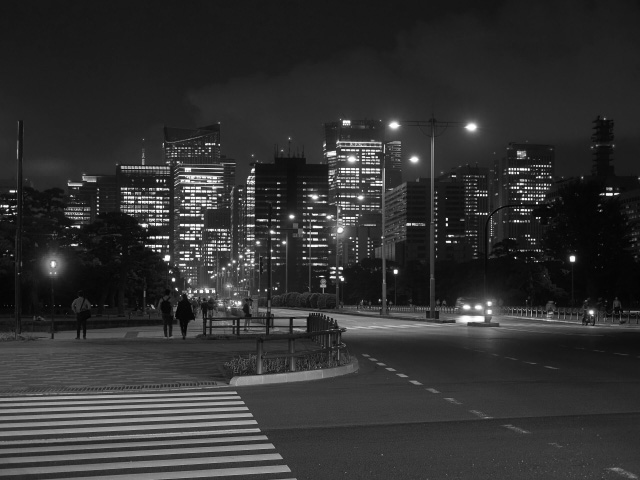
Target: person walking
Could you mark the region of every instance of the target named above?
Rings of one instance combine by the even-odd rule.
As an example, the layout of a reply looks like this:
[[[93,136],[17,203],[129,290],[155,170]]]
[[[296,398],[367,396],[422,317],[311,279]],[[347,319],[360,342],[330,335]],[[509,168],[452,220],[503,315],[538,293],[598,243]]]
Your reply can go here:
[[[206,321],[209,308],[209,303],[207,298],[203,298],[201,303],[201,307],[203,321]]]
[[[620,300],[616,297],[615,297],[612,304],[612,314],[614,318],[617,317],[620,324],[625,322],[622,319],[622,306]]]
[[[245,297],[244,302],[242,309],[245,318],[244,325],[244,331],[248,331],[248,327],[250,326],[252,314],[251,316],[251,307],[249,303],[249,299]]]
[[[91,315],[90,308],[91,310],[91,302],[84,296],[84,292],[80,289],[78,292],[78,297],[72,302],[71,306],[72,310],[76,315],[76,320],[77,334],[76,339],[80,339],[80,334],[81,328],[83,333],[83,339],[86,339],[86,334],[87,320]]]
[[[186,294],[182,294],[181,300],[178,302],[176,310],[175,315],[179,322],[183,339],[186,339],[187,332],[187,328],[189,321],[194,320],[195,316],[193,311],[192,306]]]
[[[172,337],[172,330],[174,318],[173,317],[173,307],[171,301],[171,292],[169,289],[165,289],[164,294],[159,301],[157,308],[161,313],[163,321],[163,325],[164,337],[168,339]]]

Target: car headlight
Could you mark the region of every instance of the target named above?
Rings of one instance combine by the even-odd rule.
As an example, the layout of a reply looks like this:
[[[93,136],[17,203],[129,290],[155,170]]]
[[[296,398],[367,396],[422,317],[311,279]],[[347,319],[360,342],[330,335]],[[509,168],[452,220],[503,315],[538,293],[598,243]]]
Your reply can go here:
[[[482,305],[478,304],[475,306],[475,310],[479,310],[478,311],[482,310],[483,306],[482,308]]]
[[[492,311],[489,307],[486,311],[487,316],[488,315],[492,315]]]
[[[589,315],[594,315],[595,313],[596,312],[592,309],[591,309],[588,311]]]
[[[466,304],[462,306],[463,310],[470,310],[471,306],[470,308],[470,305],[466,305]]]

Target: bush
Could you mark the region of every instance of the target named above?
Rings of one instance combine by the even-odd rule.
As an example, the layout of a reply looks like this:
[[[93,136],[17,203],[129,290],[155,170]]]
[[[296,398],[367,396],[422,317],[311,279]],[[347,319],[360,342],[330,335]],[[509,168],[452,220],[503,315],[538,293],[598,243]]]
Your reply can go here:
[[[295,306],[302,308],[310,308],[311,306],[310,301],[311,293],[307,292],[303,292],[305,293],[300,294],[297,299],[297,305]]]
[[[321,294],[317,293],[312,293],[309,298],[309,304],[310,308],[314,308],[315,309],[319,308],[318,304]]]
[[[339,360],[332,358],[328,359],[326,354],[322,353],[317,353],[298,358],[296,358],[296,371],[307,371],[335,367],[349,363],[351,359],[348,351],[343,351]],[[256,355],[249,355],[249,357],[236,357],[225,363],[224,366],[229,376],[256,375]],[[263,359],[263,373],[284,373],[289,371],[289,359],[285,357],[276,357]]]
[[[297,307],[298,305],[298,300],[300,296],[300,293],[294,292],[290,292],[285,295],[285,306],[288,307]]]

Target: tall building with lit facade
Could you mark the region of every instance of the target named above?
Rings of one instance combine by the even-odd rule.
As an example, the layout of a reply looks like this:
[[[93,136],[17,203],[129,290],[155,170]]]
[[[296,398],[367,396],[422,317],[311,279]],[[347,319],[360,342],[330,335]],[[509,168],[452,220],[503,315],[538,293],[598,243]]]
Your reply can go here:
[[[487,215],[489,214],[489,168],[467,165],[454,168],[448,173],[440,177],[438,181],[442,182],[449,181],[456,181],[462,183],[463,188],[464,216],[463,220],[464,230],[464,241],[470,250],[472,258],[476,259],[484,254],[484,232]]]
[[[73,221],[75,225],[84,225],[89,224],[95,221],[98,215],[103,213],[118,212],[120,207],[119,189],[117,183],[116,175],[93,175],[83,174],[80,182],[68,181],[68,201],[65,210],[65,216]]]
[[[170,208],[172,212],[170,227],[171,263],[175,264],[192,286],[207,286],[211,281],[211,272],[215,269],[204,261],[213,257],[214,249],[220,247],[217,242],[205,237],[205,222],[208,210],[231,213],[231,191],[235,183],[235,161],[221,157],[220,130],[219,124],[195,129],[164,128],[164,160],[171,168],[173,175],[173,190],[170,196]]]
[[[324,128],[323,161],[328,166],[329,184],[329,203],[339,206],[341,219],[346,229],[344,234],[347,247],[345,253],[347,263],[359,262],[364,258],[374,256],[375,248],[380,246],[381,229],[375,225],[381,225],[381,216],[383,181],[382,177],[384,160],[386,177],[385,186],[387,191],[401,183],[401,145],[399,141],[385,142],[385,128],[381,121],[373,120],[342,120],[335,122],[325,123]]]
[[[428,244],[430,217],[430,178],[421,178],[416,181],[405,182],[387,193],[385,201],[386,218],[385,235],[386,258],[404,267],[410,262],[415,262],[425,265],[429,263],[429,249]],[[435,214],[436,226],[438,223],[438,208],[435,208]],[[437,206],[437,193],[435,198]]]
[[[158,253],[164,258],[170,254],[169,249],[170,200],[171,184],[172,180],[170,167],[166,165],[116,165],[116,178],[119,191],[120,207],[120,212],[132,216],[145,228],[149,227],[158,234],[149,236],[149,242],[146,246]]]
[[[260,242],[257,252],[257,256],[268,257],[268,240],[271,239],[272,259],[272,278],[275,293],[313,291],[320,292],[320,278],[326,276],[329,263],[329,235],[335,231],[329,227],[333,222],[327,219],[327,214],[335,211],[329,205],[328,169],[326,165],[306,163],[306,159],[301,157],[276,157],[273,163],[258,163],[254,164],[255,178],[255,240]],[[261,290],[267,287],[266,271],[261,277]]]
[[[508,205],[523,205],[515,207],[502,209],[491,218],[495,228],[495,234],[491,239],[491,245],[509,238],[517,243],[517,249],[524,252],[541,253],[542,249],[540,243],[542,228],[539,222],[532,215],[535,206],[545,202],[553,181],[555,165],[555,151],[553,146],[536,144],[520,143],[510,143],[506,151],[506,155],[494,163],[494,190],[492,194],[493,208]]]

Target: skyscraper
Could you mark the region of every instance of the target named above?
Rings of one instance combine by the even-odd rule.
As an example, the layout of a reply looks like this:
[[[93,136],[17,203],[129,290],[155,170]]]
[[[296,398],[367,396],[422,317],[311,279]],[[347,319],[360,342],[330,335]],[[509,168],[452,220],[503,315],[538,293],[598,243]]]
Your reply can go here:
[[[471,250],[472,258],[477,258],[484,253],[484,231],[486,219],[489,213],[489,193],[488,191],[489,169],[484,167],[466,165],[454,168],[448,173],[440,177],[439,182],[449,179],[461,182],[464,187],[463,193],[464,211],[464,230],[465,242]]]
[[[375,250],[381,243],[381,214],[383,181],[382,176],[384,160],[386,178],[385,187],[388,191],[401,183],[401,145],[399,141],[385,142],[385,129],[381,121],[373,120],[343,120],[336,122],[325,123],[324,130],[323,159],[329,170],[329,203],[339,206],[341,219],[345,227],[344,237],[345,259],[347,263],[353,263],[373,255]]]
[[[170,167],[166,165],[117,165],[116,170],[116,179],[119,191],[120,205],[120,211],[137,219],[140,224],[145,227],[153,227],[158,231],[158,235],[154,235],[149,238],[150,243],[146,246],[157,252],[164,258],[170,254],[169,249],[170,200],[171,182]]]
[[[255,163],[255,238],[262,243],[258,254],[267,258],[269,253],[267,249],[267,240],[271,236],[273,281],[278,293],[282,293],[286,290],[299,292],[310,291],[319,291],[319,278],[327,273],[329,253],[328,228],[328,170],[326,165],[307,164],[304,157],[276,157],[273,163]],[[267,228],[270,223],[272,233]],[[263,279],[263,289],[266,284]]]
[[[510,143],[503,158],[496,161],[494,167],[494,175],[493,208],[509,205],[514,207],[501,209],[492,219],[495,227],[495,234],[492,239],[492,244],[508,239],[515,241],[517,245],[516,250],[541,253],[542,249],[540,244],[541,228],[539,221],[533,217],[534,207],[544,202],[551,188],[555,165],[555,155],[554,146],[546,145],[522,143]]]
[[[207,284],[210,280],[211,265],[205,265],[205,258],[212,258],[208,253],[213,247],[206,243],[204,232],[207,210],[225,210],[230,215],[230,192],[235,183],[235,162],[230,159],[224,159],[220,153],[220,125],[212,125],[195,129],[164,128],[164,157],[173,174],[173,190],[170,196],[172,216],[170,228],[172,237],[170,241],[172,248],[172,263],[178,266],[184,276],[193,286]]]

